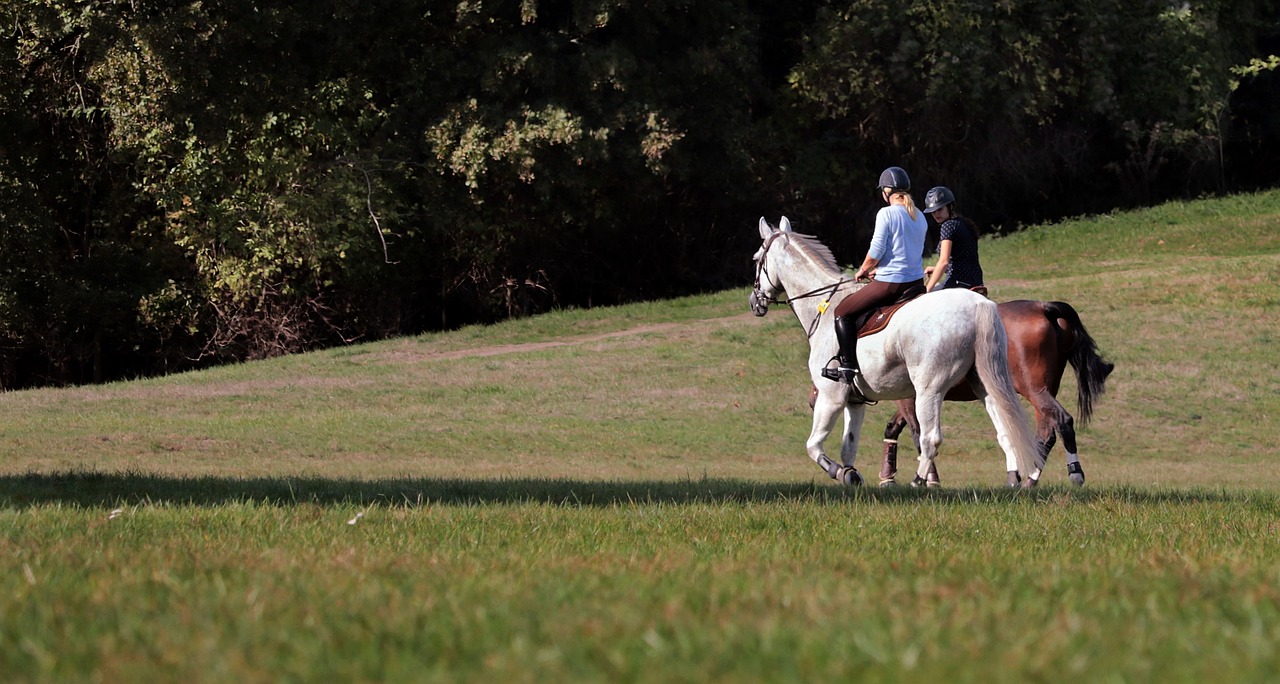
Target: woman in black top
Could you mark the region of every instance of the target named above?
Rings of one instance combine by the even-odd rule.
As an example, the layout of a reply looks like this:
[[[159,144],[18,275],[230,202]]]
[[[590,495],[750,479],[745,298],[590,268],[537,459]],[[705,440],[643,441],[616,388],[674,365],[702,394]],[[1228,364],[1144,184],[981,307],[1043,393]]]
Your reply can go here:
[[[927,191],[924,212],[931,215],[940,225],[939,260],[935,266],[926,268],[926,290],[960,287],[972,288],[984,285],[983,272],[979,261],[978,248],[978,230],[974,222],[958,213],[954,208],[955,196],[947,187],[939,186]]]

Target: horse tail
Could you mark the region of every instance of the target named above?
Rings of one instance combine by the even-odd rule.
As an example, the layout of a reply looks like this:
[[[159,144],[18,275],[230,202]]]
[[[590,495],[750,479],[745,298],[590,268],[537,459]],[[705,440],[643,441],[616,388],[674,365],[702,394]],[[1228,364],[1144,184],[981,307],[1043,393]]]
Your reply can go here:
[[[977,333],[975,342],[976,368],[987,395],[994,400],[995,412],[999,417],[1010,443],[1001,445],[1013,452],[1019,471],[1025,479],[1036,473],[1043,464],[1043,460],[1014,388],[1008,364],[1007,334],[995,303],[983,298],[978,304],[975,318]]]
[[[1076,374],[1078,390],[1077,394],[1080,425],[1086,425],[1090,420],[1095,402],[1105,393],[1107,378],[1114,368],[1114,364],[1105,360],[1101,355],[1096,343],[1089,334],[1075,309],[1067,303],[1059,301],[1045,303],[1045,314],[1056,327],[1059,319],[1065,322],[1074,338],[1074,343],[1068,354],[1068,360]]]

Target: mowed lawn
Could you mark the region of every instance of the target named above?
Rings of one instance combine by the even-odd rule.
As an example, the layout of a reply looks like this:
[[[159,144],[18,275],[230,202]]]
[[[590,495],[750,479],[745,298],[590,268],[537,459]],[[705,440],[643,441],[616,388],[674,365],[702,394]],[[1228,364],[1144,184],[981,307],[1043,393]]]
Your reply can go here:
[[[842,489],[806,458],[802,447],[809,430],[804,333],[783,306],[758,320],[746,310],[746,289],[624,307],[577,311],[128,383],[5,393],[0,450],[0,678],[5,681],[925,681],[1274,681],[1280,678],[1280,450],[1273,439],[1280,421],[1280,191],[1185,203],[1040,227],[981,244],[994,298],[1061,299],[1073,304],[1115,369],[1090,426],[1078,430],[1086,487],[1068,485],[1060,446],[1036,492],[1003,489],[1004,463],[985,413],[976,404],[947,405],[939,464],[944,490]],[[870,408],[859,466],[874,474],[890,405]],[[1060,398],[1074,412],[1075,383],[1069,376]]]

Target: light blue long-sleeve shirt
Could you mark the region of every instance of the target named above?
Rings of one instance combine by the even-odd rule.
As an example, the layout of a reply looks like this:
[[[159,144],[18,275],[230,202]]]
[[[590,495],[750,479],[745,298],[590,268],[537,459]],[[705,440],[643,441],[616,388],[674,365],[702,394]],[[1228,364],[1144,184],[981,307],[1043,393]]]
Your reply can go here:
[[[914,220],[903,205],[889,205],[879,210],[868,255],[879,262],[876,271],[876,279],[885,282],[903,283],[924,279],[923,252],[928,220],[918,211]]]

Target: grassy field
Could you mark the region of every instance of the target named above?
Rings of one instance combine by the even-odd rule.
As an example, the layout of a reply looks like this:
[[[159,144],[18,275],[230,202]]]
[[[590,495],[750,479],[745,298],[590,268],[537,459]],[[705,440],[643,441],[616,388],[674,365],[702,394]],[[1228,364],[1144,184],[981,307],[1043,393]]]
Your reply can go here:
[[[1058,450],[1038,491],[1003,490],[1003,460],[984,412],[974,404],[945,407],[941,491],[841,489],[803,455],[809,420],[803,332],[784,308],[758,320],[747,313],[746,288],[667,302],[578,311],[135,382],[0,394],[6,424],[0,440],[0,681],[817,681],[1276,681],[1280,674],[1280,455],[1280,379],[1274,346],[1280,330],[1280,191],[1195,202],[1040,227],[981,245],[994,298],[1063,299],[1074,305],[1116,370],[1079,447],[1090,482],[1082,490],[1068,485]],[[889,405],[870,408],[860,465],[874,473]]]

